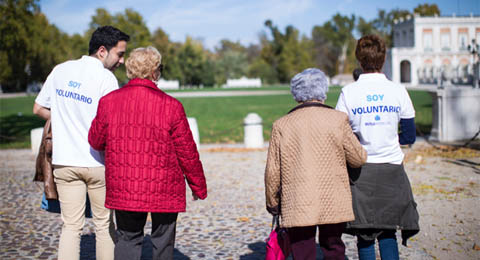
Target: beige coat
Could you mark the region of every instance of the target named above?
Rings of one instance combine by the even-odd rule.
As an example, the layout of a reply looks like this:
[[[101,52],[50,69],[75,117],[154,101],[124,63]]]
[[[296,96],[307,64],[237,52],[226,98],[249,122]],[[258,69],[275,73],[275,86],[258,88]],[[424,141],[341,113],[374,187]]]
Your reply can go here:
[[[329,108],[321,107],[306,107],[296,110],[286,115],[274,122],[271,137],[265,174],[266,201],[267,209],[276,208],[279,204],[281,219],[280,223],[282,227],[295,227],[337,223],[354,220],[352,205],[352,200],[346,163],[353,167],[359,167],[366,162],[367,154],[352,131],[346,114]]]

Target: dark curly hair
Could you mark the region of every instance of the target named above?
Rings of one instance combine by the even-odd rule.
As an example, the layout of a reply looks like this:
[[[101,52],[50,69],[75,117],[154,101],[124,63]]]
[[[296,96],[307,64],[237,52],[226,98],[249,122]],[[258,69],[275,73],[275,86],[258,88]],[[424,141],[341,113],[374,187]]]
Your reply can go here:
[[[112,26],[103,26],[96,29],[93,33],[90,40],[89,45],[89,55],[95,54],[100,47],[103,46],[109,51],[112,48],[116,46],[119,41],[124,41],[129,42],[130,36],[116,28]]]
[[[379,36],[375,35],[366,35],[359,39],[356,46],[355,55],[360,64],[362,68],[364,73],[379,72],[382,70],[383,65],[385,61],[386,49],[384,41]]]

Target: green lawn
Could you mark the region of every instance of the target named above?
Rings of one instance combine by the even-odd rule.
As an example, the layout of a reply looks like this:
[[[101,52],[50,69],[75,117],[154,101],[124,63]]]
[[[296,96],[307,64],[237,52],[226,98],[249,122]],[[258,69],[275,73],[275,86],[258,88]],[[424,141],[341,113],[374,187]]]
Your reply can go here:
[[[0,149],[17,148],[30,148],[30,130],[37,127],[43,127],[44,123],[44,120],[34,115],[33,114],[32,110],[35,97],[31,96],[27,97],[23,97],[0,99]]]
[[[194,98],[178,98],[184,105],[188,117],[195,117],[199,127],[201,143],[220,143],[243,142],[243,119],[249,113],[253,112],[258,113],[263,120],[264,126],[264,136],[265,140],[269,139],[272,123],[296,105],[291,95],[260,96],[216,97]],[[35,97],[21,97],[17,98],[0,99],[0,149],[17,148],[30,148],[30,130],[37,127],[43,127],[43,120],[33,115],[32,108]],[[429,94],[423,91],[409,91],[416,110],[416,122],[419,129],[425,133],[429,133],[431,128],[432,120],[431,110],[432,106],[432,100]],[[331,87],[328,96],[326,103],[331,106],[335,106],[340,91],[340,87]],[[287,88],[277,87],[283,89]]]
[[[246,90],[253,91],[277,90],[289,90],[289,85],[266,85],[258,88],[256,87],[247,88],[249,87],[235,88],[225,88],[213,87],[195,88],[187,89],[171,90],[166,91],[168,92],[173,92],[171,93],[180,92],[193,92],[214,91],[242,91]]]

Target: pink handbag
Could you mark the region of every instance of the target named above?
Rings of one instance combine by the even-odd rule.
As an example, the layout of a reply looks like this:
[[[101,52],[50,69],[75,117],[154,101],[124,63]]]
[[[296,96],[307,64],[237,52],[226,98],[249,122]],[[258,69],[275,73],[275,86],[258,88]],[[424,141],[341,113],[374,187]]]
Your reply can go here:
[[[285,229],[278,226],[278,216],[274,216],[272,223],[272,230],[269,236],[266,241],[266,253],[265,260],[284,260],[290,255],[291,251],[290,242],[287,233]]]

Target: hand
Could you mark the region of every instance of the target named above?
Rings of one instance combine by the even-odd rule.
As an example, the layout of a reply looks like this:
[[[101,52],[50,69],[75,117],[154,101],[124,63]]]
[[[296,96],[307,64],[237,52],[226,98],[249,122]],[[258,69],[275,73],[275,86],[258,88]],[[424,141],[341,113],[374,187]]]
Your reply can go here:
[[[272,215],[275,215],[273,216],[279,215],[280,212],[278,204],[277,206],[271,207],[267,207],[267,211]]]
[[[193,197],[192,201],[195,201],[199,199],[198,195],[197,197],[192,191],[192,197]]]

